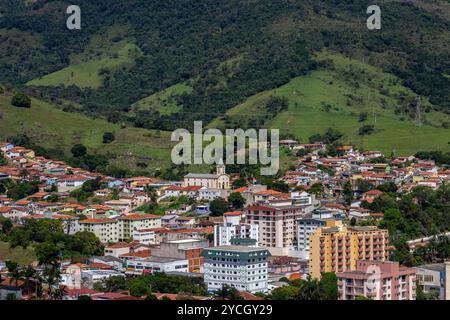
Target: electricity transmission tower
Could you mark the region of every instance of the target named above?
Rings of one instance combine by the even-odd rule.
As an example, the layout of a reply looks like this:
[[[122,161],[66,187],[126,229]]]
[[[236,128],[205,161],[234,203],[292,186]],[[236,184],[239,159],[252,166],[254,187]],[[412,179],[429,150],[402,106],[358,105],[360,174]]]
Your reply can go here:
[[[422,125],[421,118],[421,98],[419,94],[416,98],[415,104],[416,104],[415,121],[416,125],[420,127]]]

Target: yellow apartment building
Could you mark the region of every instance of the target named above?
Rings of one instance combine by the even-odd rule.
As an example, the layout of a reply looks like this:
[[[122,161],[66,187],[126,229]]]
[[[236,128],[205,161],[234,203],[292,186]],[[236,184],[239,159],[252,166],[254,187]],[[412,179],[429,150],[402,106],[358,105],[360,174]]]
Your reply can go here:
[[[311,277],[320,279],[323,272],[339,272],[352,271],[356,269],[356,261],[362,260],[386,261],[388,258],[389,235],[387,230],[378,229],[376,226],[360,226],[350,227],[343,225],[341,221],[336,221],[330,220],[325,227],[318,228],[315,233],[310,236],[310,245],[309,270]]]

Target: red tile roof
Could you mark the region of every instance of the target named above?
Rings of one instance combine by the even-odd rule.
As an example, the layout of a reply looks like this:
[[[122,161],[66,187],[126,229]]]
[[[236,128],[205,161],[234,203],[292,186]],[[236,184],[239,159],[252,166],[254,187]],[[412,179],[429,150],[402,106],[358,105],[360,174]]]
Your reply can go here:
[[[99,293],[100,292],[87,288],[83,288],[75,289],[65,288],[64,291],[67,296],[73,297],[77,297],[83,295],[91,295]]]
[[[155,219],[160,218],[160,216],[152,214],[130,214],[121,217],[118,219],[125,220],[138,220],[151,219]]]
[[[150,257],[151,255],[151,250],[144,250],[140,251],[127,253],[120,255],[120,257],[134,257],[143,258]]]
[[[80,221],[80,223],[109,223],[116,222],[116,220],[107,218],[100,218],[96,219],[88,219]]]
[[[238,211],[234,211],[230,212],[226,212],[222,215],[227,216],[241,216],[242,214],[242,212]]]
[[[248,190],[248,187],[243,187],[239,188],[231,191],[234,193],[237,192],[239,193],[244,192]]]

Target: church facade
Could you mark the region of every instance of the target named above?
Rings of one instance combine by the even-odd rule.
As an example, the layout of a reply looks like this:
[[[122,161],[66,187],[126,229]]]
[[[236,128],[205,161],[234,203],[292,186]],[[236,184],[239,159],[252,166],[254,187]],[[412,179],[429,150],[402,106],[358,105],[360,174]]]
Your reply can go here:
[[[205,187],[211,189],[230,189],[230,177],[226,174],[225,169],[225,165],[219,164],[216,169],[216,174],[190,173],[184,176],[184,186],[198,186]]]

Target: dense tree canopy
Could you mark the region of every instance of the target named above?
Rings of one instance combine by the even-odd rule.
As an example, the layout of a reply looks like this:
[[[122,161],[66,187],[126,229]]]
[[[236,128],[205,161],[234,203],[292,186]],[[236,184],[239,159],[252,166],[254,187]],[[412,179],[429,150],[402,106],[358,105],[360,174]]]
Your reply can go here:
[[[210,202],[210,211],[211,211],[210,215],[213,216],[222,216],[229,208],[229,204],[222,198],[217,198]]]
[[[412,2],[383,2],[383,29],[378,32],[365,32],[360,37],[361,22],[366,16],[367,3],[363,1],[241,1],[197,0],[150,1],[140,0],[118,1],[100,0],[96,1],[82,0],[76,1],[83,9],[83,28],[75,33],[65,28],[64,4],[48,0],[29,2],[11,0],[2,2],[1,7],[3,14],[0,24],[1,30],[17,30],[22,40],[28,34],[33,40],[17,42],[8,32],[2,44],[0,67],[0,82],[20,85],[68,66],[72,55],[83,53],[95,35],[103,37],[119,25],[125,31],[113,38],[112,42],[132,42],[139,47],[139,54],[134,56],[134,62],[127,67],[101,70],[102,85],[98,88],[58,87],[32,87],[27,90],[44,98],[74,101],[78,103],[84,112],[102,116],[116,123],[126,121],[140,127],[165,129],[185,127],[200,115],[206,123],[253,94],[285,84],[294,77],[305,74],[318,67],[308,53],[325,49],[338,51],[351,56],[361,52],[368,56],[368,61],[400,77],[406,86],[426,97],[439,108],[448,112],[449,100],[450,73],[448,63],[450,54],[442,42],[448,37],[449,23],[437,10],[432,12]],[[163,114],[151,108],[140,113],[129,113],[130,105],[142,98],[175,84],[186,82],[192,87],[192,92],[186,92],[173,97],[182,109],[172,114]],[[267,101],[260,114],[241,121],[232,118],[230,124],[258,127],[263,125],[267,114],[263,109],[268,107],[274,114],[286,107],[286,102],[275,98]],[[346,22],[337,27],[336,18]],[[421,40],[411,41],[411,33]]]
[[[79,232],[74,235],[67,234],[60,221],[47,219],[40,220],[32,219],[28,219],[23,226],[16,227],[12,229],[7,238],[8,241],[12,247],[21,246],[25,248],[32,244],[35,248],[37,257],[41,264],[55,264],[57,260],[62,257],[67,258],[71,258],[88,257],[94,255],[101,255],[103,252],[103,247],[97,237],[93,234],[89,232]]]
[[[30,108],[31,106],[31,99],[25,94],[21,92],[15,92],[12,97],[11,102],[12,105],[17,107],[26,108]]]

